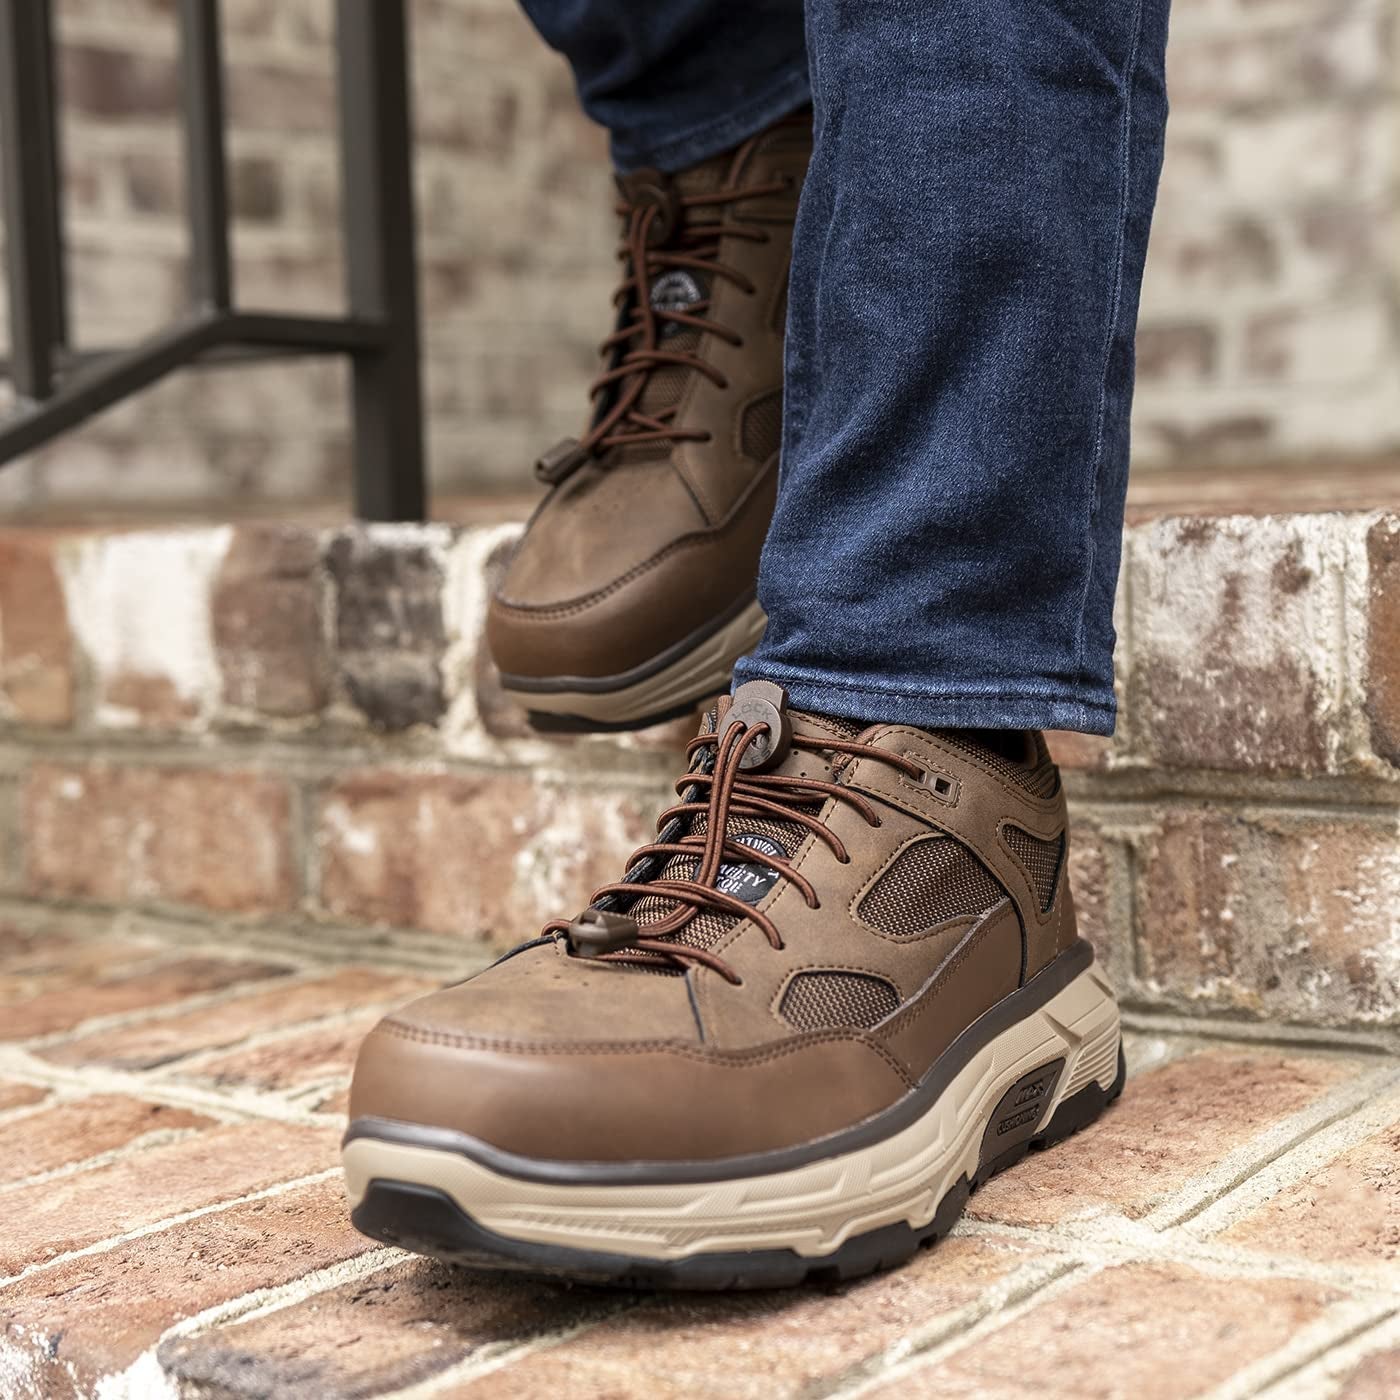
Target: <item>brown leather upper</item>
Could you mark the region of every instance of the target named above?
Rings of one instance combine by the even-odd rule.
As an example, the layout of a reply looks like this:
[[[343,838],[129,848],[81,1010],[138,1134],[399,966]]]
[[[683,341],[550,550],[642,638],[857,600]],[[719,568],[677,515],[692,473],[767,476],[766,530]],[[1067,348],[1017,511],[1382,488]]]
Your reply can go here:
[[[606,342],[593,428],[580,464],[553,487],[534,514],[488,609],[486,640],[499,667],[508,675],[539,679],[616,677],[652,660],[754,594],[759,554],[775,500],[787,277],[798,192],[811,150],[810,114],[784,120],[729,154],[679,174],[622,180],[625,278],[621,296],[621,329]],[[658,242],[645,200],[688,199],[673,235]],[[668,275],[702,297],[695,303],[669,303],[652,290]],[[637,401],[619,424],[609,423],[621,395]],[[709,373],[686,366],[687,359],[702,361]]]
[[[775,771],[777,778],[836,783],[843,794],[806,807],[836,844],[809,830],[794,842],[788,862],[817,898],[814,909],[797,879],[778,877],[754,907],[759,915],[714,924],[714,914],[661,901],[665,881],[649,886],[676,931],[660,941],[676,948],[673,959],[628,950],[603,960],[576,956],[566,936],[527,949],[469,980],[420,1000],[382,1022],[362,1048],[352,1091],[351,1116],[375,1116],[454,1129],[510,1152],[569,1161],[700,1160],[795,1146],[860,1122],[905,1096],[964,1028],[1077,941],[1067,879],[1066,808],[1058,780],[1035,735],[1028,738],[1028,763],[1016,764],[955,736],[884,724],[858,734],[813,717],[794,716],[797,745]],[[879,1020],[828,1014],[822,1025],[794,1026],[788,998],[796,980],[808,975],[878,979],[891,1004]],[[945,891],[901,882],[895,899],[870,897],[911,850],[928,851],[956,856],[970,911],[915,927],[904,915]],[[782,787],[738,777],[729,791],[731,842],[769,819],[741,794],[782,792]],[[1006,835],[1012,828],[1059,852],[1048,909],[1044,908],[1047,864],[1038,878]],[[698,867],[703,834],[693,834],[685,871],[670,877],[684,879]],[[685,952],[689,936],[706,960]],[[855,754],[820,747],[844,742]],[[763,921],[781,935],[775,948]]]

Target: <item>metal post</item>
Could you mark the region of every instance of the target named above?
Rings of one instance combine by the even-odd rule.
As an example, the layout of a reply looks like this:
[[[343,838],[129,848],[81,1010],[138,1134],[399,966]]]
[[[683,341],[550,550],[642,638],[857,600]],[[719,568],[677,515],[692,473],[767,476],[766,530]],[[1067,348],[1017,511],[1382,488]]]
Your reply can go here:
[[[61,136],[58,117],[60,94],[55,51],[51,0],[40,0],[38,75],[43,87],[43,97],[37,117],[45,126],[44,140],[49,154],[49,206],[52,286],[51,291],[52,332],[55,346],[62,348],[68,345],[69,332],[66,281],[64,262],[66,243],[62,210],[62,177]]]
[[[11,369],[15,390],[22,399],[40,400],[52,393],[54,350],[62,338],[62,308],[56,149],[51,58],[49,0],[0,0],[0,161],[3,165],[3,187],[11,334]]]
[[[195,308],[223,310],[231,307],[232,285],[228,229],[228,212],[222,68],[220,49],[218,0],[180,0],[182,95],[188,199],[187,217],[190,243],[190,291]]]
[[[404,0],[336,0],[343,215],[348,298],[351,315],[382,322],[386,330],[382,348],[361,351],[353,356],[356,514],[368,520],[415,520],[425,518],[426,500],[422,430],[406,13]]]

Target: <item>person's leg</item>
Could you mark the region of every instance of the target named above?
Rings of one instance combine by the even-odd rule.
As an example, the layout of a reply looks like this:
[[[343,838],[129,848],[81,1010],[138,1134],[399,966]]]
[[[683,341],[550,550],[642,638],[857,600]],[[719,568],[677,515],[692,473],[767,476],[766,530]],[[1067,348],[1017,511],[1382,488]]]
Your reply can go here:
[[[817,137],[795,232],[787,354],[784,446],[779,501],[761,563],[759,595],[770,622],[760,646],[738,666],[737,681],[760,676],[782,683],[796,706],[837,715],[931,726],[1044,727],[1107,733],[1113,728],[1112,617],[1127,469],[1135,316],[1166,115],[1163,71],[1168,1],[1022,0],[808,0],[808,27]]]
[[[1123,497],[1133,317],[1162,133],[1165,0],[811,0],[812,68],[820,121],[816,167],[801,206],[789,330],[785,481],[762,568],[769,627],[739,686],[707,716],[659,833],[576,919],[559,919],[486,972],[404,1009],[369,1036],[356,1067],[345,1158],[354,1221],[372,1236],[454,1258],[636,1285],[726,1288],[840,1280],[891,1265],[948,1231],[975,1184],[1086,1125],[1119,1095],[1125,1075],[1117,1001],[1075,923],[1066,796],[1039,726],[1106,729],[1112,721],[1110,613]],[[641,499],[600,538],[614,550],[645,529]]]
[[[544,39],[570,62],[585,113],[609,131],[614,162],[623,173],[647,166],[674,172],[730,149],[809,100],[802,0],[550,0],[522,0],[523,7]]]

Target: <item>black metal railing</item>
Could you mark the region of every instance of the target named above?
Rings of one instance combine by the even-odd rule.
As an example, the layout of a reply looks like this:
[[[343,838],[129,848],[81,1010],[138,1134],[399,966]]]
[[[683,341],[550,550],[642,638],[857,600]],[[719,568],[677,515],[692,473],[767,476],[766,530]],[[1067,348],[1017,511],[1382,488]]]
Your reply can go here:
[[[0,467],[180,367],[287,354],[345,354],[352,363],[355,513],[370,520],[422,519],[426,510],[419,355],[405,0],[336,0],[337,77],[347,313],[330,317],[237,310],[233,298],[218,0],[179,0],[191,308],[181,319],[133,347],[106,351],[75,351],[68,334],[53,32],[50,0],[0,0],[0,142],[11,336],[11,355],[0,367],[15,387],[16,408],[0,421]]]

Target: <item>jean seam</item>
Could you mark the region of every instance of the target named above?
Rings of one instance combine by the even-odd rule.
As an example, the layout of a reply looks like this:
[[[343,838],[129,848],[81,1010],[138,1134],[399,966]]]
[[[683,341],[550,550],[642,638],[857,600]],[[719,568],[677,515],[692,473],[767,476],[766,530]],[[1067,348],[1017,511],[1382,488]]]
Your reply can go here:
[[[778,667],[761,667],[756,670],[765,679],[785,677],[790,680],[799,680],[813,689],[831,689],[860,694],[878,694],[923,701],[953,702],[1019,700],[1042,704],[1070,704],[1101,711],[1112,711],[1117,701],[1086,698],[1082,695],[1063,690],[1042,694],[1021,690],[974,691],[939,691],[905,688],[872,683],[857,683],[823,678]],[[751,668],[737,668],[736,678],[741,671]]]
[[[787,70],[776,83],[742,106],[673,135],[662,144],[633,149],[620,142],[615,143],[619,165],[649,164],[661,168],[678,159],[688,166],[708,157],[691,155],[692,147],[723,139],[726,145],[734,145],[756,134],[777,117],[770,112],[774,103],[792,98],[791,110],[795,110],[811,97],[805,65]]]
[[[1118,229],[1114,258],[1114,274],[1109,320],[1105,341],[1091,465],[1090,504],[1086,523],[1087,559],[1076,633],[1076,667],[1083,674],[1086,642],[1085,624],[1097,553],[1094,530],[1100,503],[1100,477],[1104,447],[1108,386],[1114,347],[1118,337],[1121,309],[1131,185],[1133,119],[1144,0],[1135,0],[1131,38],[1124,75],[1126,91],[1121,129],[1123,146],[1120,164],[1120,187]]]

